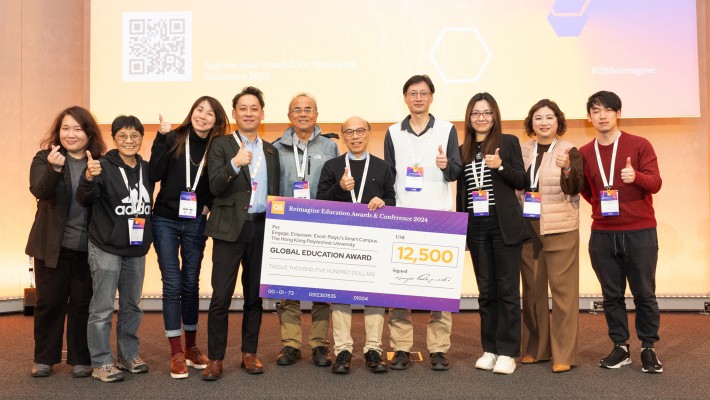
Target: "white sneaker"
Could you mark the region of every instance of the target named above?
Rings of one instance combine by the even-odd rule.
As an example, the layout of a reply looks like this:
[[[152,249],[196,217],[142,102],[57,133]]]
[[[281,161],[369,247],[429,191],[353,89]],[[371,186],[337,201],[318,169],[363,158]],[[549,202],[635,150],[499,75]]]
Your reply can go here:
[[[476,361],[475,368],[489,371],[493,369],[496,362],[498,356],[492,353],[488,352],[484,352],[484,354]]]
[[[503,355],[497,357],[497,359],[493,368],[493,372],[496,373],[510,375],[515,371],[516,367],[516,363],[513,357],[505,356],[501,356]]]

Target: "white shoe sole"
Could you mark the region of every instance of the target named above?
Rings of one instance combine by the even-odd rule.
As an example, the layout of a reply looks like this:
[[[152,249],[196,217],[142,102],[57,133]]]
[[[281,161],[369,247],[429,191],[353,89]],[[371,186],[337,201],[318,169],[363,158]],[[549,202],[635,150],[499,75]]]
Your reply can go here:
[[[195,369],[201,370],[205,369],[207,365],[205,364],[196,364],[190,360],[186,359],[186,362],[187,366],[192,367]]]
[[[176,379],[181,379],[188,378],[189,374],[189,373],[180,374],[171,372],[171,378]]]
[[[624,360],[623,360],[617,364],[612,366],[605,365],[600,363],[600,367],[607,369],[618,369],[622,366],[631,364],[633,362],[628,358]]]
[[[514,373],[515,369],[511,370],[495,369],[494,367],[493,372],[494,373],[501,374],[510,375]]]

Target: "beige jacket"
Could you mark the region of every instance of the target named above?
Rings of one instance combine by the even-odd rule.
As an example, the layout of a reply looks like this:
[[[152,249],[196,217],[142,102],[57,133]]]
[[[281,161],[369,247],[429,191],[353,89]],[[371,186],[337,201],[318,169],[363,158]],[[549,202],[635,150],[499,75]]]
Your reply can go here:
[[[541,194],[540,231],[541,235],[567,232],[579,229],[579,195],[569,196],[563,192],[560,184],[561,174],[560,167],[556,166],[555,159],[558,154],[563,154],[575,145],[559,139],[551,154],[545,153],[538,171],[540,175],[537,189]],[[530,168],[533,158],[533,154],[536,141],[531,139],[521,146],[522,154],[526,171]],[[520,191],[520,199],[523,200],[523,193]]]

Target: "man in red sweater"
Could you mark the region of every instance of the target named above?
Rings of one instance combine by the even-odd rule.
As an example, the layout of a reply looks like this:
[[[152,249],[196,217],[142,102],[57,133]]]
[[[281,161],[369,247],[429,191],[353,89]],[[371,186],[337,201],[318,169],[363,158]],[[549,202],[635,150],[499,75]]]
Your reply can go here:
[[[654,349],[654,343],[659,340],[660,315],[655,292],[655,274],[658,255],[658,243],[652,196],[660,190],[662,183],[654,150],[649,141],[642,137],[618,130],[618,121],[621,116],[621,100],[614,92],[600,91],[589,97],[587,104],[588,119],[596,130],[596,139],[580,148],[584,163],[585,187],[581,194],[592,206],[593,220],[589,246],[590,260],[601,285],[603,296],[603,307],[608,326],[609,335],[614,344],[612,351],[600,361],[600,367],[615,369],[631,363],[628,344],[629,332],[625,296],[627,281],[632,293],[636,312],[636,333],[642,344],[641,359],[643,372],[659,373],[663,371]]]

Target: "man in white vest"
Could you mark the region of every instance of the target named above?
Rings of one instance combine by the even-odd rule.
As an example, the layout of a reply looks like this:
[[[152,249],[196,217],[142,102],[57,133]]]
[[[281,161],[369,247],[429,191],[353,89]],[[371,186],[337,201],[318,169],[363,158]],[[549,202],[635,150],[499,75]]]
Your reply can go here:
[[[384,145],[384,158],[396,176],[395,184],[396,206],[431,210],[454,211],[454,203],[451,182],[455,182],[462,170],[457,131],[452,122],[436,119],[428,111],[433,100],[435,89],[431,79],[425,75],[414,75],[403,85],[403,96],[410,113],[404,120],[391,126],[386,134]],[[389,315],[390,345],[395,353],[390,365],[392,370],[404,370],[411,366],[410,354],[413,343],[413,328],[409,309],[392,308]],[[427,346],[430,354],[431,368],[438,371],[449,370],[449,362],[446,354],[450,347],[452,321],[451,312],[431,311],[427,329]]]

